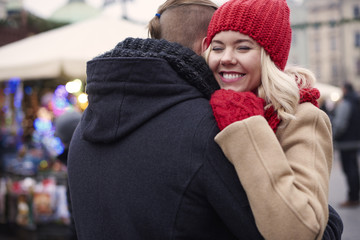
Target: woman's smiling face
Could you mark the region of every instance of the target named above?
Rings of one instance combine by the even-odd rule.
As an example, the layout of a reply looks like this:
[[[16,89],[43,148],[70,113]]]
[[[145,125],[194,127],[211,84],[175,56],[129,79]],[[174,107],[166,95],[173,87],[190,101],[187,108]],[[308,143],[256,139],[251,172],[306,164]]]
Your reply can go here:
[[[208,64],[221,88],[226,89],[230,89],[239,92],[251,91],[255,93],[261,82],[261,47],[253,39],[248,36],[235,31],[222,31],[215,35],[211,43],[211,50],[208,59]]]

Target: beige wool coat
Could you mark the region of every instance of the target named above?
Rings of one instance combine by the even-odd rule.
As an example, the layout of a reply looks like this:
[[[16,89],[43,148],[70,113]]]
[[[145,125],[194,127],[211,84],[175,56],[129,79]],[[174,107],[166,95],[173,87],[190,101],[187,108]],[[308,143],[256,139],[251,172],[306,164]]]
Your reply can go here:
[[[333,152],[331,125],[329,118],[325,113],[310,103],[302,103],[297,108],[295,115],[296,119],[291,120],[286,124],[281,122],[275,135],[263,116],[254,116],[247,119],[230,124],[215,137],[215,141],[219,144],[225,154],[234,166],[241,182],[246,192],[259,230],[265,239],[287,240],[292,239],[300,240],[321,239],[328,220],[328,200],[329,178],[332,166]]]

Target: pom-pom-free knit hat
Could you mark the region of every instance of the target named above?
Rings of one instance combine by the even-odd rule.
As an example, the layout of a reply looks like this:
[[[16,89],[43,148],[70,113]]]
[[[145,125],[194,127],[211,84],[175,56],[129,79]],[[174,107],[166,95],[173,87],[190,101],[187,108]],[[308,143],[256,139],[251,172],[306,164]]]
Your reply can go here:
[[[82,115],[81,113],[74,110],[68,110],[68,111],[64,113],[55,119],[55,136],[59,137],[63,144],[69,144],[71,140],[73,134],[77,126],[80,121]]]
[[[291,30],[289,17],[290,13],[286,0],[230,0],[218,8],[215,12],[208,27],[207,40],[207,44],[209,45],[216,34],[222,31],[236,31],[249,36],[265,49],[274,63],[282,70],[284,70],[289,54],[291,42]]]

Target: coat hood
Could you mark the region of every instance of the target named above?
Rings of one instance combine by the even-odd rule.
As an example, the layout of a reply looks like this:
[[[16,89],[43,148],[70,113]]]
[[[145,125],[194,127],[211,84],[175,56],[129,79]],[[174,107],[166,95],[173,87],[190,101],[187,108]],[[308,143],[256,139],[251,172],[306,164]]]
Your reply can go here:
[[[79,127],[84,139],[91,142],[101,142],[108,143],[119,139],[133,132],[147,122],[160,116],[162,112],[171,110],[171,107],[185,101],[196,98],[204,98],[209,99],[212,93],[219,88],[208,66],[202,57],[197,55],[191,50],[176,43],[171,43],[164,40],[127,38],[113,49],[95,58],[87,63],[87,83],[86,90],[88,94],[89,106],[85,111]]]

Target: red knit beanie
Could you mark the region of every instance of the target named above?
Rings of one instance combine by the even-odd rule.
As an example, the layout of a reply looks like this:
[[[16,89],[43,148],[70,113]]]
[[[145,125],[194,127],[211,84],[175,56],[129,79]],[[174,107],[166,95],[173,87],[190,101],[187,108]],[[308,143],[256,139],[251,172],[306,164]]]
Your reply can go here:
[[[290,11],[285,0],[230,0],[217,9],[214,14],[208,28],[207,39],[207,43],[209,46],[213,38],[218,32],[233,30],[249,36],[256,41],[259,45],[263,47],[277,66],[282,70],[284,70],[289,54],[291,42],[291,31],[289,15],[290,15]]]

